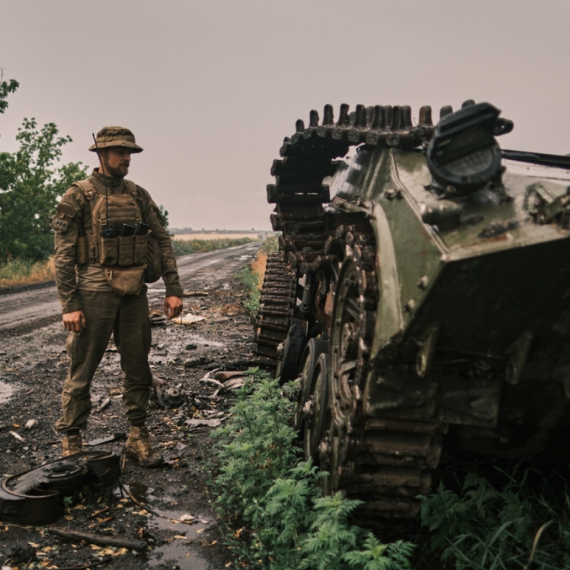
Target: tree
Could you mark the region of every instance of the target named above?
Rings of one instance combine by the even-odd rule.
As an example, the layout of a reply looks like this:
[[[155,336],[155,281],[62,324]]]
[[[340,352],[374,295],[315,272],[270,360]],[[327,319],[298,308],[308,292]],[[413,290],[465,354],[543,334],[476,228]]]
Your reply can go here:
[[[55,164],[60,161],[63,146],[72,140],[69,136],[61,137],[55,123],[49,123],[38,129],[36,119],[24,119],[16,137],[20,144],[19,150],[14,153],[0,152],[0,263],[12,258],[39,260],[47,258],[53,252],[53,236],[50,229],[51,220],[58,200],[75,181],[86,177],[86,168],[80,163],[69,163],[56,169]],[[1,97],[3,93],[7,94],[3,86],[5,81],[0,88],[0,104],[4,102]]]
[[[14,93],[19,86],[19,84],[16,80],[12,79],[8,81],[3,81],[3,70],[0,69],[0,114],[4,113],[8,105],[6,99],[9,93]]]

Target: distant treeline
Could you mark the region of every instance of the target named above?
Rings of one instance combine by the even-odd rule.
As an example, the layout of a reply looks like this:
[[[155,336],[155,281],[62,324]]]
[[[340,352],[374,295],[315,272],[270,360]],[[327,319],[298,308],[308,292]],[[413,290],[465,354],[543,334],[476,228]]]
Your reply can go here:
[[[172,240],[172,244],[175,255],[187,255],[192,253],[209,251],[241,245],[256,241],[249,238],[236,238],[232,239],[223,239],[203,240],[199,239],[193,240]]]

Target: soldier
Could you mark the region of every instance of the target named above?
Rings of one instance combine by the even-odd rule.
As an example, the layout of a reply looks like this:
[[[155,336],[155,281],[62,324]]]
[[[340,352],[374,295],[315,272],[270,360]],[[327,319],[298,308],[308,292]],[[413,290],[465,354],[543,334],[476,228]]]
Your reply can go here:
[[[126,448],[127,454],[144,466],[153,467],[162,463],[162,456],[151,447],[145,422],[152,380],[148,359],[151,342],[148,301],[146,296],[145,273],[149,282],[149,250],[156,250],[166,288],[164,308],[167,318],[177,317],[182,311],[182,294],[176,262],[163,217],[147,191],[126,179],[132,154],[143,152],[129,129],[118,127],[105,127],[97,134],[96,143],[88,149],[99,153],[99,168],[95,168],[90,178],[75,183],[65,194],[57,206],[52,227],[55,231],[55,274],[63,315],[63,325],[69,332],[66,347],[71,361],[62,394],[63,415],[55,425],[62,434],[63,456],[79,452],[82,447],[81,430],[85,429],[91,408],[90,387],[93,376],[104,354],[112,333],[119,353],[123,377],[123,401],[130,427]]]

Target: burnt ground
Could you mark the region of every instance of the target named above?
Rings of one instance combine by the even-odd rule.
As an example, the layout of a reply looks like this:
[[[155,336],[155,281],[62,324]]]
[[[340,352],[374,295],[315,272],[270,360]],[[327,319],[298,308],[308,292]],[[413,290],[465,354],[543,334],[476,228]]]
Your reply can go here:
[[[186,394],[186,402],[181,408],[167,409],[153,402],[148,424],[155,447],[165,455],[166,465],[155,469],[141,468],[128,460],[123,464],[122,481],[132,495],[162,517],[150,514],[118,491],[101,495],[84,491],[67,500],[61,517],[53,524],[37,527],[0,522],[0,562],[20,568],[80,568],[104,559],[108,561],[100,568],[121,569],[214,569],[232,567],[229,553],[217,528],[207,485],[211,452],[210,426],[188,426],[187,419],[222,419],[231,402],[232,390],[201,381],[209,371],[246,369],[253,335],[250,316],[242,304],[249,294],[234,273],[255,256],[255,247],[248,246],[207,258],[209,262],[195,265],[192,272],[182,274],[185,292],[203,292],[208,295],[185,297],[184,314],[191,312],[205,319],[191,326],[158,321],[154,327],[150,360],[153,374],[172,387],[178,387]],[[69,364],[65,348],[66,334],[57,317],[42,316],[41,322],[18,322],[16,328],[0,330],[0,450],[0,472],[4,477],[17,474],[60,457],[59,434],[52,428],[60,413],[60,391]],[[128,431],[120,394],[121,376],[116,348],[111,342],[94,379],[91,395],[95,407],[84,435],[84,443]],[[80,541],[69,542],[48,533],[53,528],[94,532],[115,537],[142,539],[149,545],[140,553],[127,548],[96,546]],[[162,312],[162,294],[159,287],[149,293],[151,310]],[[121,452],[125,439],[86,449]],[[35,559],[32,551],[16,551],[16,546],[30,547],[35,548]],[[36,420],[36,425],[29,430],[24,427],[29,420]]]

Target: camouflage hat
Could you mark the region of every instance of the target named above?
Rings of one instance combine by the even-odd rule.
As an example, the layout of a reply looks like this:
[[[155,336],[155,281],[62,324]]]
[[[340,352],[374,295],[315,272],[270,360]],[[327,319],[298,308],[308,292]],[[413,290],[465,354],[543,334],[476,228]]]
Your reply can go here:
[[[99,149],[114,147],[120,147],[129,149],[133,153],[139,153],[143,151],[143,149],[135,143],[135,138],[133,133],[128,129],[117,126],[109,126],[107,127],[103,127],[97,134],[96,140]],[[96,152],[97,149],[94,143],[88,150]]]

